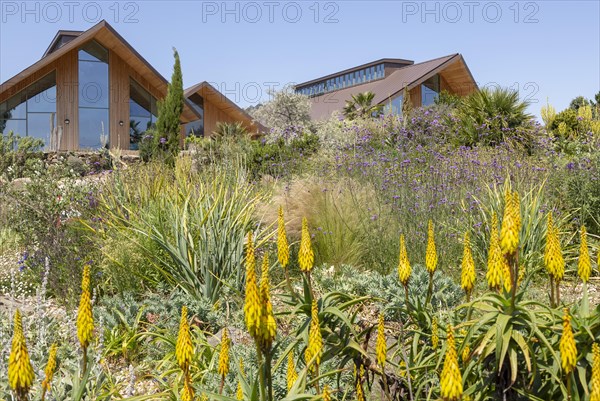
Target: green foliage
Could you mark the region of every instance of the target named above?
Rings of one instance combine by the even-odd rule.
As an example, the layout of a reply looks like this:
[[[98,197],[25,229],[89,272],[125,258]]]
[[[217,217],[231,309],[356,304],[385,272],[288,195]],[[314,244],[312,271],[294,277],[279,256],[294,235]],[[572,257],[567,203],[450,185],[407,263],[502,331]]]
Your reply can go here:
[[[372,104],[375,94],[372,92],[365,92],[351,95],[351,100],[347,100],[343,110],[344,116],[349,119],[352,120],[359,118],[364,119],[377,118],[383,113],[383,105],[379,104],[375,105]]]
[[[162,157],[171,164],[173,163],[173,157],[179,152],[180,134],[180,120],[183,109],[184,102],[183,83],[179,54],[176,49],[173,49],[175,59],[171,81],[168,86],[166,97],[158,102],[158,114],[155,131],[154,133],[149,133],[152,145],[146,146],[147,145],[140,146],[140,152],[142,159],[147,160],[154,157]]]
[[[282,138],[275,142],[257,141],[253,141],[251,153],[247,157],[248,168],[253,177],[257,178],[266,175],[270,175],[274,177],[281,177],[299,171],[300,167],[304,166],[303,161],[317,152],[319,146],[318,137],[313,134],[307,133],[293,139],[287,143]]]
[[[444,105],[449,106],[453,108],[456,108],[460,104],[461,98],[460,96],[452,93],[446,90],[442,90],[435,99],[435,101],[434,101],[436,105]]]
[[[22,137],[10,131],[8,134],[0,134],[0,180],[5,179],[9,181],[19,178],[30,176],[41,168],[42,151],[44,144],[41,139],[26,136]]]
[[[217,139],[224,140],[234,140],[238,139],[249,134],[243,124],[239,122],[230,123],[218,122],[215,130],[213,133]]]
[[[518,92],[503,88],[493,89],[484,88],[463,99],[459,105],[457,113],[460,124],[460,144],[470,146],[478,144],[494,146],[506,142],[516,141],[522,144],[527,148],[531,148],[533,138],[530,137],[530,129],[529,124],[533,117],[525,111],[530,103],[526,101],[520,101]]]

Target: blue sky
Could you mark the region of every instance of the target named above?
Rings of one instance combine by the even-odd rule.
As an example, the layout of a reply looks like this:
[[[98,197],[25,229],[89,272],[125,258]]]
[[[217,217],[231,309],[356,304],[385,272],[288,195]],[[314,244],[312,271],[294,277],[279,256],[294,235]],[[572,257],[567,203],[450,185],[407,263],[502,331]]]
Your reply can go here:
[[[580,95],[590,98],[600,90],[600,1],[443,1],[433,2],[411,1],[219,1],[166,1],[28,2],[0,0],[0,81],[5,81],[40,58],[58,29],[85,30],[104,18],[165,77],[170,78],[173,60],[171,48],[175,45],[181,56],[185,87],[207,80],[243,107],[268,98],[267,89],[310,79],[384,57],[412,59],[418,62],[454,53],[462,53],[479,85],[500,85],[518,89],[522,97],[532,101],[531,112],[537,115],[547,99],[559,110],[565,108],[573,97]]]

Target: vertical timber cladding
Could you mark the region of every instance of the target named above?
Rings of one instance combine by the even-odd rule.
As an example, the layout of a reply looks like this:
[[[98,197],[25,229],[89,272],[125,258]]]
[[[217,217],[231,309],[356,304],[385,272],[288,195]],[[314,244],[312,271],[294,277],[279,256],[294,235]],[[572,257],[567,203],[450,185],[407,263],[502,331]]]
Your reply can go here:
[[[111,49],[109,59],[109,71],[111,94],[110,99],[110,137],[111,147],[118,147],[124,150],[129,150],[130,140],[129,136],[130,130],[130,112],[129,108],[130,90],[130,79],[134,80],[154,97],[158,100],[162,99],[165,95],[149,83],[149,81],[143,77],[115,52]],[[119,122],[123,122],[122,127]]]
[[[63,130],[60,146],[60,150],[77,150],[79,141],[78,138],[79,133],[78,114],[78,50],[76,49],[67,53],[55,61],[57,76],[57,126]],[[69,120],[69,124],[64,123]]]
[[[219,122],[226,123],[234,123],[240,120],[233,117],[229,114],[225,112],[218,107],[205,96],[204,97],[204,116],[205,120],[204,123],[204,128],[205,136],[211,136],[215,130],[217,125]],[[249,128],[245,123],[244,125],[249,132],[253,131],[250,126]]]

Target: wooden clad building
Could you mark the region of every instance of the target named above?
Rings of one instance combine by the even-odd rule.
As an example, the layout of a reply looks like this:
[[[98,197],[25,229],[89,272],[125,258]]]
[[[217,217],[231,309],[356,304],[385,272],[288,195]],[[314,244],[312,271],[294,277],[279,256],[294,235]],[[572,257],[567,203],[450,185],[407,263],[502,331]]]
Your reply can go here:
[[[135,151],[148,130],[157,119],[157,100],[166,96],[168,81],[159,73],[104,20],[86,31],[59,31],[40,60],[0,85],[0,133],[14,132],[22,136],[26,135],[43,139],[47,150],[91,150],[107,147]],[[203,82],[185,91],[186,98],[181,119],[181,134],[210,135],[219,122],[240,122],[251,132],[256,132],[265,128],[253,121],[249,115],[207,83]]]

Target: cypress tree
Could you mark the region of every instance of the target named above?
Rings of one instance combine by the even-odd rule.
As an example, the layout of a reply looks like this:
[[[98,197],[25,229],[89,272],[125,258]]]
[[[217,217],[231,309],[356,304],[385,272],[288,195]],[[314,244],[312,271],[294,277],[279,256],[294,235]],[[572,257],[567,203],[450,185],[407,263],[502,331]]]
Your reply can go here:
[[[180,60],[177,50],[173,47],[175,61],[171,81],[169,84],[166,97],[158,102],[158,117],[156,123],[156,129],[157,133],[155,140],[162,144],[161,138],[166,141],[163,145],[166,151],[172,155],[176,155],[179,149],[180,123],[180,117],[183,110],[184,100],[183,83]]]

